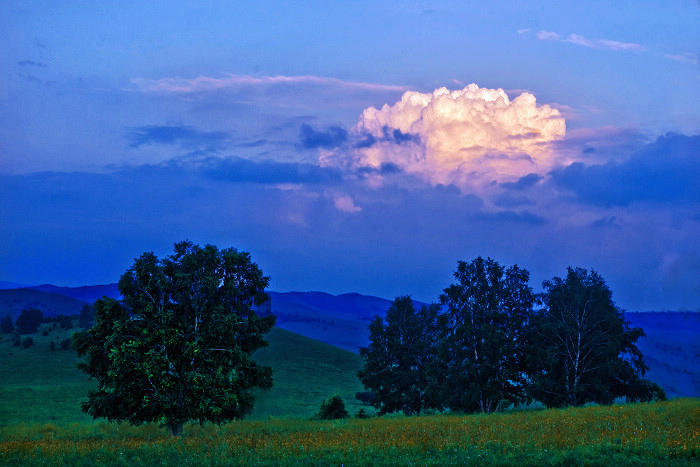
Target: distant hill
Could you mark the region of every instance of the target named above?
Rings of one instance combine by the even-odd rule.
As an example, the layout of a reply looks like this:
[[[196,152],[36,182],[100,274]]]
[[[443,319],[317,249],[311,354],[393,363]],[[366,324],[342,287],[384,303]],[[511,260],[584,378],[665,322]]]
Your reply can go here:
[[[271,299],[271,308],[277,319],[277,326],[322,342],[354,352],[358,352],[359,348],[369,344],[368,330],[369,321],[376,315],[384,315],[391,304],[390,300],[372,296],[366,296],[354,293],[348,294],[336,295],[320,292],[289,292],[285,293],[269,292]]]
[[[91,304],[96,300],[104,297],[105,296],[117,299],[122,298],[116,283],[113,284],[75,287],[61,287],[48,284],[27,287],[35,290],[68,296]]]
[[[308,292],[269,292],[271,298],[270,309],[277,317],[277,327],[356,353],[369,344],[368,326],[373,316],[385,314],[392,301],[383,298],[352,293],[337,295],[312,291]],[[687,396],[700,397],[700,312],[628,312],[624,315],[629,319],[632,325],[644,329],[647,335],[637,343],[650,369],[647,376],[661,384],[669,397]],[[91,303],[104,295],[119,299],[119,294],[116,284],[72,288],[43,285],[20,289],[0,290],[0,317],[8,313],[15,318],[23,310],[31,305],[39,308],[48,316],[77,313],[85,302]],[[423,304],[416,302],[418,307]]]
[[[633,326],[642,328],[648,334],[637,342],[637,346],[642,352],[649,369],[647,375],[651,380],[659,382],[666,392],[668,397],[690,396],[695,397],[700,397],[700,312],[629,312],[624,314]]]
[[[36,308],[41,310],[45,316],[56,316],[60,314],[69,315],[78,314],[86,302],[75,298],[60,294],[39,291],[27,288],[21,288],[17,289],[10,289],[0,290],[0,318],[9,315],[15,320],[23,310],[30,308]]]

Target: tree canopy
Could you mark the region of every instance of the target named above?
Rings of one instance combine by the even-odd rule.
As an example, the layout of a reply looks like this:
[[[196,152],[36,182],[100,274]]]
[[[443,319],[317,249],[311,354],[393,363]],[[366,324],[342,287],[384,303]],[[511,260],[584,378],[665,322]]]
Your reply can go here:
[[[381,414],[400,411],[408,415],[419,413],[426,408],[440,408],[436,398],[437,385],[432,376],[436,373],[430,366],[436,362],[437,338],[437,305],[424,306],[417,312],[409,295],[394,299],[385,317],[375,317],[369,326],[370,347],[360,349],[360,354],[365,362],[363,369],[358,374],[364,386],[375,393],[374,404]]]
[[[258,316],[253,307],[269,300],[265,289],[270,281],[246,253],[230,248],[220,250],[213,245],[199,246],[186,241],[174,244],[174,255],[159,260],[153,253],[143,253],[122,276],[118,285],[123,298],[119,301],[107,298],[95,301],[94,326],[73,336],[74,346],[84,360],[78,367],[99,382],[98,388],[90,393],[82,408],[88,414],[114,421],[127,421],[133,424],[162,421],[175,436],[181,432],[183,423],[189,421],[223,423],[242,417],[251,411],[254,403],[252,388],[269,388],[272,384],[272,368],[257,365],[250,357],[254,351],[267,345],[264,336],[274,325],[274,316]]]
[[[666,398],[658,385],[644,378],[647,367],[635,343],[644,333],[640,328],[631,328],[622,311],[613,303],[611,290],[599,274],[582,269],[569,268],[566,278],[557,277],[543,283],[544,292],[538,295],[528,286],[529,272],[516,266],[504,267],[494,260],[479,257],[470,262],[460,261],[454,274],[456,282],[445,289],[440,298],[442,310],[437,305],[425,306],[417,313],[410,297],[398,297],[390,306],[384,318],[377,316],[369,325],[370,346],[359,351],[365,362],[360,377],[380,413],[402,411],[407,414],[417,413],[426,408],[446,408],[462,412],[493,412],[536,399],[549,407],[577,406],[590,402],[609,404],[621,396],[632,402]]]
[[[578,268],[568,268],[566,278],[555,277],[543,283],[545,291],[542,295],[544,307],[536,314],[534,327],[536,334],[530,354],[532,379],[531,394],[549,407],[576,406],[591,402],[609,404],[619,397],[624,397],[631,401],[648,400],[665,397],[659,386],[643,378],[648,368],[635,342],[645,334],[641,328],[631,328],[621,309],[616,306],[612,298],[612,293],[602,277],[594,271]]]
[[[510,405],[524,402],[526,397],[525,389],[526,379],[525,366],[526,332],[534,301],[534,295],[528,284],[529,272],[514,265],[506,269],[493,259],[479,257],[469,263],[460,261],[454,275],[457,282],[446,288],[439,301],[447,307],[443,320],[443,338],[441,347],[442,370],[445,376],[443,388],[447,405],[454,410],[492,412]]]
[[[36,333],[43,320],[43,313],[41,310],[34,308],[30,308],[22,311],[18,317],[15,324],[16,330],[19,334],[31,334]]]

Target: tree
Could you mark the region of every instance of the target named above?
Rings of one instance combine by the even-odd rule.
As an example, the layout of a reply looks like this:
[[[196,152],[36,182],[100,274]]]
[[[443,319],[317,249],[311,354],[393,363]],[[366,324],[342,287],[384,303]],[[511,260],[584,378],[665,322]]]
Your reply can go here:
[[[487,413],[503,409],[510,405],[517,405],[527,400],[526,388],[527,382],[526,368],[527,330],[535,297],[528,284],[529,274],[527,270],[512,266],[506,269],[491,258],[483,259],[479,257],[468,263],[460,261],[455,276],[457,283],[450,285],[441,296],[441,303],[448,308],[442,318],[444,331],[440,355],[441,364],[440,369],[444,376],[444,399],[448,407],[454,410],[471,412],[476,411]]]
[[[78,324],[80,328],[85,329],[89,328],[94,322],[94,311],[92,306],[88,304],[82,305],[79,315],[79,319]]]
[[[0,324],[0,331],[3,333],[12,333],[14,329],[14,324],[12,319],[10,315],[5,315],[5,316]]]
[[[370,347],[360,349],[360,354],[364,361],[364,367],[359,373],[359,377],[365,387],[374,394],[373,404],[382,414],[400,411],[407,415],[416,414],[427,408],[439,408],[439,403],[436,398],[437,386],[432,367],[435,363],[437,331],[437,305],[423,306],[417,313],[412,300],[409,296],[395,298],[384,317],[375,317],[369,327]]]
[[[31,334],[36,333],[43,319],[43,314],[41,310],[34,308],[30,308],[22,311],[18,317],[15,324],[18,334]]]
[[[659,386],[643,378],[647,368],[642,355],[634,343],[645,334],[641,328],[631,328],[621,309],[617,307],[612,299],[612,293],[602,277],[594,271],[578,268],[568,268],[566,278],[556,277],[542,284],[545,291],[542,295],[543,309],[539,311],[535,320],[531,367],[532,378],[531,395],[548,407],[579,406],[589,402],[609,404],[619,397],[624,397],[631,401],[643,401],[666,397]]]
[[[339,395],[335,395],[330,398],[322,402],[319,412],[314,417],[314,419],[323,420],[333,420],[337,419],[348,418],[349,414],[345,407],[344,401],[342,399]]]
[[[252,308],[270,299],[265,290],[269,280],[247,254],[232,248],[220,250],[211,244],[202,247],[187,241],[175,244],[173,255],[161,260],[152,253],[144,253],[122,276],[118,285],[123,301],[106,298],[95,301],[95,323],[89,330],[75,333],[72,345],[84,359],[79,368],[98,381],[98,389],[90,392],[82,409],[95,418],[104,417],[111,421],[127,421],[135,425],[162,420],[173,435],[179,435],[185,421],[225,423],[248,414],[254,406],[253,388],[271,388],[273,371],[250,360],[254,351],[267,345],[264,336],[274,325],[274,316],[259,317]]]

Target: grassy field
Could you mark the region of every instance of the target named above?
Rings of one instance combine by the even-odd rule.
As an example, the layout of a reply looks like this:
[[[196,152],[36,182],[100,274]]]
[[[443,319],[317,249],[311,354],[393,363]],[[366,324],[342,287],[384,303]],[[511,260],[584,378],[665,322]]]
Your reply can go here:
[[[51,341],[58,344],[76,330],[52,329],[48,336],[33,334],[34,344],[28,348],[12,346],[9,334],[0,334],[0,420],[0,426],[21,423],[53,423],[57,425],[92,422],[91,418],[80,412],[80,403],[95,384],[75,368],[79,360],[74,351],[49,350]],[[361,358],[357,355],[275,327],[268,336],[271,345],[255,353],[256,360],[274,368],[274,386],[270,391],[257,393],[255,411],[247,418],[260,420],[271,418],[309,418],[318,410],[322,401],[335,394],[342,395],[351,414],[363,407],[353,396],[363,388],[356,375],[361,366]],[[43,325],[46,330],[50,325]]]
[[[93,384],[74,368],[78,358],[72,351],[48,350],[51,342],[59,343],[72,332],[58,329],[46,336],[34,334],[35,344],[28,348],[13,346],[5,334],[0,345],[0,465],[407,465],[700,465],[700,399],[677,399],[667,402],[558,410],[527,410],[488,415],[438,415],[415,417],[392,416],[379,418],[315,421],[308,419],[317,411],[322,400],[337,392],[344,398],[351,414],[361,407],[352,396],[362,388],[355,375],[361,364],[359,356],[277,328],[269,334],[271,345],[257,354],[258,360],[275,368],[275,386],[271,391],[259,394],[256,409],[250,418],[218,427],[214,425],[186,425],[183,436],[175,439],[155,423],[139,427],[94,421],[80,412],[79,403]]]
[[[155,425],[137,427],[99,423],[76,424],[59,427],[51,424],[5,426],[0,428],[0,464],[5,465],[603,465],[607,466],[668,465],[700,465],[700,402],[696,399],[677,399],[670,402],[560,410],[523,411],[490,415],[440,415],[413,417],[390,417],[333,421],[287,420],[239,421],[221,427],[188,425],[182,438],[173,438]]]

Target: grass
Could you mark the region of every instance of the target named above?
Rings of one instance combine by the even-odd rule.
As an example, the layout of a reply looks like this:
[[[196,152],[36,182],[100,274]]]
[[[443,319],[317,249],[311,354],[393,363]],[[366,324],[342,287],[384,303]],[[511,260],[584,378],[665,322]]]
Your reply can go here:
[[[0,335],[0,420],[0,426],[21,423],[53,423],[57,425],[92,422],[91,418],[81,412],[80,403],[95,384],[75,367],[79,360],[74,351],[49,350],[50,342],[60,343],[76,330],[53,329],[45,323],[38,334],[33,334],[34,344],[28,348],[12,346],[9,334]],[[257,393],[255,411],[247,418],[260,420],[272,418],[308,418],[317,412],[323,400],[335,394],[341,394],[351,414],[363,406],[354,397],[355,393],[364,390],[356,375],[362,364],[358,355],[275,327],[268,335],[270,346],[257,352],[253,357],[260,363],[272,366],[274,370],[274,385],[271,390]],[[42,330],[50,330],[48,337],[42,335]]]
[[[220,427],[210,425],[186,427],[184,436],[174,439],[155,425],[137,427],[103,424],[77,424],[61,427],[53,425],[19,425],[0,428],[0,465],[138,465],[142,464],[177,465],[560,465],[698,465],[700,461],[700,401],[696,399],[677,399],[669,402],[559,410],[522,411],[490,415],[439,415],[415,417],[392,417],[330,421],[289,420],[239,421]]]
[[[352,396],[362,388],[355,375],[361,364],[359,356],[277,328],[269,334],[270,346],[255,355],[258,360],[275,368],[275,386],[271,391],[259,394],[255,411],[249,419],[223,425],[186,425],[183,437],[173,438],[155,423],[139,427],[95,421],[80,412],[79,404],[93,384],[75,368],[78,358],[72,351],[49,350],[49,344],[66,338],[72,331],[54,329],[46,336],[34,335],[35,344],[28,348],[12,346],[6,334],[0,343],[0,465],[413,465],[700,465],[700,399],[677,399],[667,402],[555,410],[526,410],[487,415],[438,415],[414,417],[397,416],[333,421],[308,420],[319,408],[321,401],[338,392],[354,414],[361,406]]]

